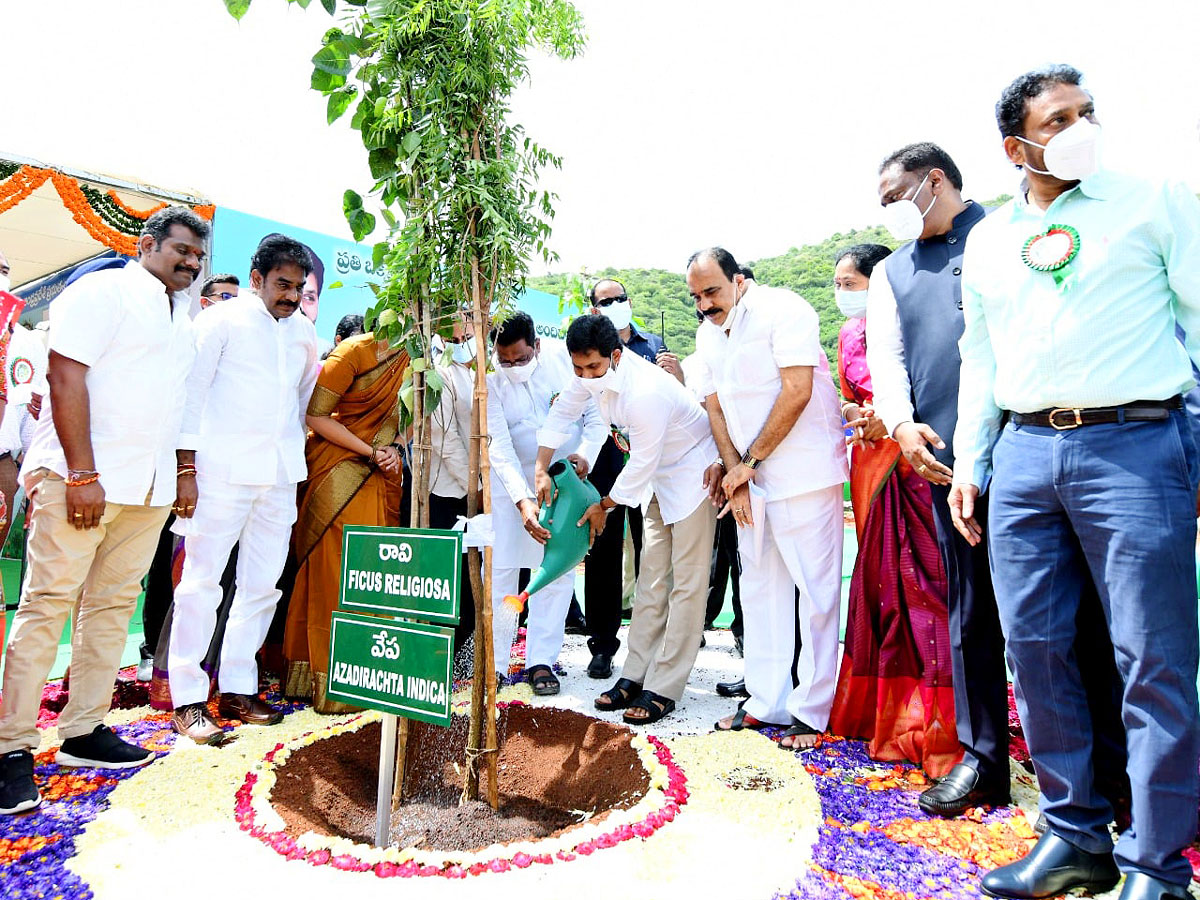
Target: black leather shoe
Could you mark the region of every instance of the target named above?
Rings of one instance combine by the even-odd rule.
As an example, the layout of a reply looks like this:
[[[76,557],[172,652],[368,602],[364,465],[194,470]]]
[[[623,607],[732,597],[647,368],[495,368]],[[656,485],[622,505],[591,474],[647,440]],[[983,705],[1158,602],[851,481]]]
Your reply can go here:
[[[587,674],[590,678],[597,679],[607,679],[611,677],[612,673],[612,655],[603,653],[594,653],[587,669]]]
[[[726,697],[748,697],[749,695],[745,686],[745,678],[730,682],[718,682],[716,685],[716,691],[719,696]]]
[[[1188,900],[1189,892],[1184,886],[1166,882],[1140,872],[1128,872],[1119,900],[1184,900]]]
[[[972,808],[985,805],[1006,806],[1011,802],[1009,781],[1007,777],[1002,781],[991,780],[984,782],[976,769],[965,763],[958,763],[942,781],[922,793],[919,799],[919,807],[928,814],[950,818],[955,817]]]
[[[1015,900],[1036,900],[1062,894],[1074,888],[1083,888],[1087,893],[1097,894],[1107,892],[1118,883],[1121,874],[1115,863],[1112,852],[1089,854],[1050,831],[1042,836],[1029,854],[1019,861],[996,869],[986,874],[982,880],[982,889],[987,895]],[[1157,900],[1158,894],[1146,894],[1137,900]]]

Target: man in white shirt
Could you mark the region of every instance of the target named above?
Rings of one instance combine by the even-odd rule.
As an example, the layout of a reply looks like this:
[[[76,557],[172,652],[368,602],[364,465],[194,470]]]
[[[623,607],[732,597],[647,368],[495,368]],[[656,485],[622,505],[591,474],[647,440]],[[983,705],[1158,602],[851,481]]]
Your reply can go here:
[[[41,742],[36,720],[43,687],[66,620],[78,602],[78,613],[72,639],[71,696],[58,721],[62,744],[55,761],[64,766],[126,768],[150,763],[155,754],[123,741],[102,723],[111,703],[112,688],[139,588],[172,501],[179,516],[190,517],[196,504],[195,479],[177,472],[176,453],[187,377],[195,353],[186,292],[201,271],[210,226],[185,207],[170,207],[150,217],[138,242],[139,260],[122,268],[97,272],[66,289],[52,304],[48,377],[50,391],[21,472],[31,504],[27,575],[7,646],[0,721],[0,814],[34,808],[41,799],[33,778],[32,750]]]
[[[213,633],[222,596],[221,579],[234,544],[239,546],[235,589],[221,646],[218,712],[222,717],[260,725],[278,724],[283,715],[259,697],[255,654],[263,642],[280,595],[276,585],[286,560],[289,538],[297,513],[295,485],[306,477],[304,414],[316,380],[317,345],[314,326],[304,315],[295,316],[310,266],[308,253],[300,243],[279,234],[262,240],[251,261],[250,290],[210,308],[195,321],[196,360],[187,384],[187,400],[179,443],[181,464],[194,464],[202,501],[193,517],[174,527],[185,536],[185,560],[180,584],[175,591],[169,667],[175,730],[200,743],[218,743],[224,734],[207,713],[210,679],[201,666]]]
[[[570,359],[562,341],[536,338],[533,320],[527,313],[517,312],[498,326],[493,336],[496,371],[488,376],[487,421],[490,438],[492,508],[494,533],[492,584],[494,663],[498,671],[506,671],[514,635],[502,610],[504,596],[517,594],[520,570],[541,565],[544,544],[551,534],[537,522],[539,509],[533,487],[538,443],[537,434],[558,395],[572,383],[573,375]],[[526,674],[536,694],[549,695],[558,693],[559,683],[552,670],[562,646],[566,616],[575,584],[572,570],[534,594],[529,598],[526,649]],[[560,447],[584,478],[608,433],[593,403],[589,404]]]
[[[818,316],[802,298],[787,290],[748,285],[731,253],[717,246],[694,254],[687,267],[688,289],[706,320],[696,331],[701,385],[715,439],[727,472],[720,488],[739,527],[738,544],[742,568],[746,700],[735,714],[716,723],[717,729],[761,728],[764,724],[792,722],[781,741],[784,748],[808,748],[826,726],[836,685],[842,548],[842,485],[848,475],[839,407],[819,335]]]
[[[595,398],[602,420],[609,424],[630,456],[607,495],[585,512],[593,538],[605,529],[608,512],[620,505],[644,509],[643,555],[628,641],[628,655],[617,684],[594,702],[602,710],[626,709],[624,721],[634,724],[651,724],[673,711],[680,700],[700,646],[707,595],[710,556],[716,527],[716,510],[709,497],[709,485],[718,483],[723,473],[706,416],[691,392],[672,375],[623,346],[612,320],[602,316],[582,316],[571,323],[565,339],[576,377],[557,399],[540,432],[536,476],[539,503],[549,503],[554,488],[547,471],[556,448],[568,437],[567,428]]]
[[[476,348],[473,322],[457,316],[447,343],[435,336],[434,347],[436,369],[443,383],[439,404],[431,416],[430,437],[432,448],[430,486],[430,528],[454,529],[459,519],[468,515],[469,469],[469,458],[472,412],[472,398],[475,384],[474,365]],[[463,553],[461,582],[464,588],[458,624],[455,629],[455,650],[459,650],[475,630],[475,609],[467,560],[469,554]],[[478,475],[473,489],[478,492]],[[441,364],[448,355],[450,364]]]

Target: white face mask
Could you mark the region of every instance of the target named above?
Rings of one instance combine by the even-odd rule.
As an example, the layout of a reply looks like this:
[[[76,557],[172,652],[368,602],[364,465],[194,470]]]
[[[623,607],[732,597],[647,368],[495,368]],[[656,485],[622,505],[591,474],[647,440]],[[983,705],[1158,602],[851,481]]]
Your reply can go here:
[[[927,208],[922,212],[914,201],[930,176],[928,172],[910,199],[896,200],[884,207],[883,214],[883,224],[897,241],[906,241],[918,239],[924,229],[924,219],[936,202],[936,194]]]
[[[536,353],[527,364],[520,366],[511,366],[507,367],[501,366],[497,360],[496,367],[511,384],[519,384],[527,382],[532,376],[536,370],[538,365],[538,358]]]
[[[0,291],[8,292],[11,288],[11,282],[8,275],[0,274]]]
[[[1100,126],[1086,119],[1081,119],[1052,137],[1045,145],[1035,143],[1017,135],[1018,140],[1044,150],[1043,159],[1046,170],[1038,169],[1025,162],[1025,168],[1038,174],[1049,175],[1064,181],[1078,181],[1087,178],[1099,169],[1101,130]]]
[[[454,362],[463,365],[468,365],[475,359],[476,353],[476,347],[475,338],[472,336],[461,342],[451,345],[452,358]]]
[[[632,318],[631,303],[627,301],[616,301],[605,306],[599,307],[600,312],[610,320],[616,328],[618,332],[630,326]]]
[[[841,289],[835,289],[835,299],[839,310],[848,318],[864,318],[867,310],[867,304],[868,290],[853,291]]]
[[[598,397],[602,391],[611,389],[615,383],[616,377],[616,364],[611,358],[609,367],[603,375],[593,378],[578,378],[578,380],[589,393],[594,397]]]

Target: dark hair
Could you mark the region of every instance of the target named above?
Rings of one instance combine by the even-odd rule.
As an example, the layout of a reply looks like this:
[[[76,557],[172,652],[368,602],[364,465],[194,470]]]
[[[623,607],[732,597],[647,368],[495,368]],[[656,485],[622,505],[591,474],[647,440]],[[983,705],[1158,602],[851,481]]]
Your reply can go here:
[[[606,277],[599,279],[593,284],[588,293],[588,300],[589,304],[594,306],[595,298],[595,292],[598,286],[606,282],[611,282],[620,286],[623,294],[627,293],[626,289],[623,283],[615,279]]]
[[[335,337],[340,340],[358,334],[363,333],[364,327],[364,316],[355,314],[347,314],[340,319],[335,329]]]
[[[838,253],[835,259],[835,265],[847,256],[851,258],[857,271],[865,277],[870,278],[874,267],[892,252],[890,248],[880,244],[860,243],[846,248]]]
[[[201,296],[209,296],[214,285],[218,283],[228,283],[236,286],[240,286],[239,278],[236,275],[228,273],[221,273],[212,275],[204,281],[200,292]]]
[[[1020,76],[1005,88],[995,108],[997,124],[1003,137],[1023,135],[1028,101],[1036,98],[1049,88],[1058,84],[1079,85],[1083,77],[1079,70],[1064,64],[1056,64],[1028,72]]]
[[[892,164],[898,164],[907,172],[920,172],[923,176],[934,168],[941,169],[949,179],[954,188],[961,191],[963,186],[962,177],[959,170],[949,155],[936,144],[929,142],[921,142],[908,145],[899,149],[884,159],[879,168],[879,175]]]
[[[492,340],[495,345],[502,346],[509,346],[523,339],[532,348],[535,344],[536,340],[534,323],[532,317],[524,311],[517,311],[502,322],[497,324],[492,331]]]
[[[173,226],[180,225],[192,231],[194,235],[202,241],[209,239],[211,229],[208,223],[188,207],[175,205],[167,207],[151,215],[145,222],[140,236],[150,235],[154,239],[156,250],[167,239]]]
[[[309,259],[309,266],[305,269],[306,275],[310,272],[316,274],[317,290],[318,296],[321,292],[323,287],[324,266],[318,255],[312,249],[312,248],[303,242],[295,241],[306,253]],[[280,233],[273,233],[263,238],[264,242],[267,238],[274,237],[286,237]]]
[[[279,265],[291,263],[301,268],[306,276],[312,271],[310,253],[304,245],[297,241],[284,235],[275,233],[263,238],[252,256],[251,269],[259,272],[264,278]]]
[[[717,263],[728,280],[733,281],[734,277],[740,273],[740,267],[731,253],[720,246],[713,246],[693,253],[688,259],[686,268],[690,268],[696,261],[703,259],[711,259]]]
[[[605,315],[583,315],[575,319],[568,328],[566,334],[566,346],[569,353],[585,353],[594,349],[602,356],[608,357],[622,345],[619,333],[615,326]]]
[[[743,277],[745,279],[753,281],[756,280],[752,269],[747,266],[741,266],[738,271]]]

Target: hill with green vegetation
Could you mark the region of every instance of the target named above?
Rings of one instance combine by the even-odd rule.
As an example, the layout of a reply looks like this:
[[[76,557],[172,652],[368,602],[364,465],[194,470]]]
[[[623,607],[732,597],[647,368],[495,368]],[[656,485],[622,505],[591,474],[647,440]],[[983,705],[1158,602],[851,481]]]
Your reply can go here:
[[[821,340],[832,366],[836,366],[837,333],[844,319],[834,303],[832,282],[835,256],[844,248],[857,243],[881,243],[895,247],[895,242],[882,227],[876,227],[836,234],[818,244],[794,248],[779,256],[741,262],[751,268],[760,284],[791,289],[806,299],[818,314],[821,325]],[[622,282],[632,300],[634,314],[649,332],[664,334],[668,348],[684,357],[694,350],[696,326],[695,307],[688,293],[683,274],[660,269],[606,269],[587,275],[588,284],[602,278],[611,278]],[[578,276],[562,274],[529,278],[528,287],[561,296],[570,292]]]
[[[841,250],[858,243],[879,243],[894,249],[898,244],[882,225],[835,234],[820,243],[791,248],[782,255],[739,262],[753,270],[757,283],[793,290],[810,303],[819,316],[821,343],[829,359],[832,372],[836,372],[837,334],[845,318],[836,307],[833,288],[834,262]],[[633,311],[641,329],[664,335],[668,348],[683,357],[694,351],[696,324],[694,304],[688,293],[683,274],[660,269],[607,269],[583,277],[584,289],[601,278],[615,279],[623,284],[633,304]],[[580,275],[559,274],[529,278],[527,286],[561,296],[579,291]],[[1005,194],[982,203],[994,209],[1012,198]]]

